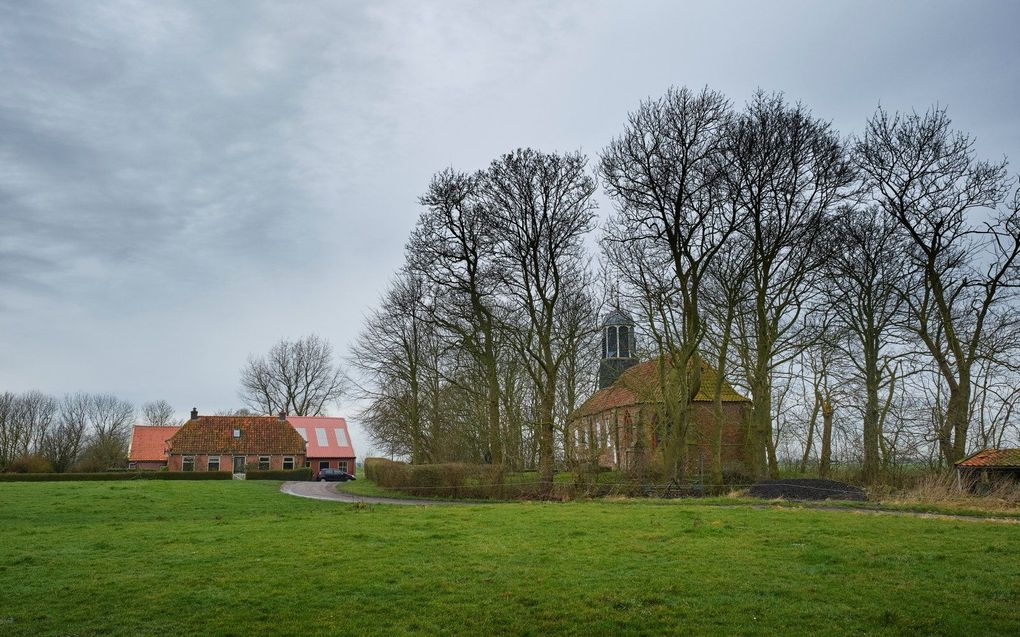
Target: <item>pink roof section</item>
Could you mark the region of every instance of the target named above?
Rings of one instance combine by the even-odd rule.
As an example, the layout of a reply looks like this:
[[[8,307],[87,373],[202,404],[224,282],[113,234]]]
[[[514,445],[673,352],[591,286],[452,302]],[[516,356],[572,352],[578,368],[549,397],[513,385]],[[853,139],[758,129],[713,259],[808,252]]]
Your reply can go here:
[[[177,426],[133,426],[132,436],[129,448],[129,461],[135,462],[142,461],[167,461],[167,440],[181,428]]]
[[[287,419],[306,442],[306,455],[307,459],[324,458],[354,458],[355,454],[345,419],[338,417],[314,417],[288,416]]]

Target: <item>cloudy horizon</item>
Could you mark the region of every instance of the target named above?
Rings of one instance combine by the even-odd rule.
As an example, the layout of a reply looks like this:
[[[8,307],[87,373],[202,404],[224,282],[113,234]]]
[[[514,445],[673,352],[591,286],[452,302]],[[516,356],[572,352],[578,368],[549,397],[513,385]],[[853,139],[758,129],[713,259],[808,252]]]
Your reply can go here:
[[[0,290],[0,391],[109,392],[136,403],[165,398],[184,416],[195,405],[203,414],[238,407],[239,372],[249,354],[264,354],[277,340],[319,333],[343,356],[402,259],[404,244],[418,214],[417,200],[432,174],[448,166],[472,171],[516,147],[583,152],[594,158],[642,99],[659,96],[671,85],[710,86],[740,105],[758,89],[784,92],[847,135],[858,132],[879,103],[891,111],[946,106],[956,128],[975,136],[978,157],[1020,161],[1020,74],[1015,30],[1020,9],[1005,3],[844,2],[618,3],[310,3],[306,4],[162,2],[24,3],[0,1]],[[370,448],[348,401],[331,413],[349,416],[360,456]]]

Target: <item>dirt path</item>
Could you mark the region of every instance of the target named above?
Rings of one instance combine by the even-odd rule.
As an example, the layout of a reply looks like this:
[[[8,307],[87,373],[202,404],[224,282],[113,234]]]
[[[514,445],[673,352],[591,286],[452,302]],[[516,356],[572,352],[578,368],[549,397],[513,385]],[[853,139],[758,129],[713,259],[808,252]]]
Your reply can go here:
[[[292,496],[349,503],[388,504],[414,506],[449,505],[476,505],[497,504],[495,502],[413,499],[359,496],[337,490],[333,483],[317,482],[289,481],[280,486],[282,492]],[[779,505],[764,502],[760,504],[737,503],[733,504],[709,504],[700,506],[731,507],[748,507],[765,510],[774,508],[829,511],[870,515],[881,515],[943,520],[1013,524],[1020,524],[1020,519],[1016,518],[988,517],[883,509],[837,506],[821,504]]]
[[[294,496],[320,500],[326,500],[349,503],[387,504],[400,505],[465,505],[478,503],[459,501],[443,500],[407,499],[379,497],[359,496],[337,490],[335,483],[321,482],[289,481],[280,486],[282,492]]]

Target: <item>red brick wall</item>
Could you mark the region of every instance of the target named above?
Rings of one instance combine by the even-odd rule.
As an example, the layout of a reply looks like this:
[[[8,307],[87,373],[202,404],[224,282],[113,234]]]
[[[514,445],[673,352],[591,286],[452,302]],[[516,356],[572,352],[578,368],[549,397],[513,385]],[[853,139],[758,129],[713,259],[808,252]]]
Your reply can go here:
[[[574,445],[575,458],[583,458],[587,452],[597,454],[599,465],[626,470],[629,459],[633,459],[636,425],[640,420],[646,433],[645,447],[650,454],[658,447],[656,407],[652,406],[632,406],[609,410],[583,418],[572,424],[570,444]],[[727,402],[723,404],[722,460],[724,473],[746,473],[749,468],[749,452],[747,419],[750,403]],[[691,476],[710,472],[712,453],[712,440],[716,427],[711,403],[699,402],[694,405],[694,426],[689,434],[686,473]]]
[[[341,461],[347,463],[346,471],[352,475],[356,475],[356,467],[355,458],[310,458],[310,468],[312,469],[313,479],[317,477],[320,466],[320,462],[327,462],[329,468],[339,469]]]
[[[169,471],[183,471],[183,455],[169,455],[167,466]],[[207,471],[210,454],[195,454],[195,471]],[[281,454],[261,454],[270,456],[270,470],[283,470],[283,461],[285,456]],[[220,471],[233,472],[233,455],[223,454],[220,456]],[[305,455],[293,455],[295,469],[304,467]],[[245,465],[254,465],[258,463],[260,455],[247,455],[245,459]]]

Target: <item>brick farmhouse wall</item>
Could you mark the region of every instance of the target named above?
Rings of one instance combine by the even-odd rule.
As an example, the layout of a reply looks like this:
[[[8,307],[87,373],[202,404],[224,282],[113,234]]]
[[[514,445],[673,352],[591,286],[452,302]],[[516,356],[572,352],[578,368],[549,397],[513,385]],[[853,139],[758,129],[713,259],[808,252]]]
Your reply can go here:
[[[302,454],[256,454],[245,456],[245,465],[252,465],[258,464],[260,456],[268,455],[270,459],[270,470],[282,470],[284,457],[294,457],[294,468],[304,467],[306,457]],[[234,456],[229,454],[193,454],[195,459],[195,471],[208,471],[209,458],[218,456],[220,460],[220,471],[232,472]],[[167,465],[169,471],[182,471],[184,455],[176,454],[170,454]]]

